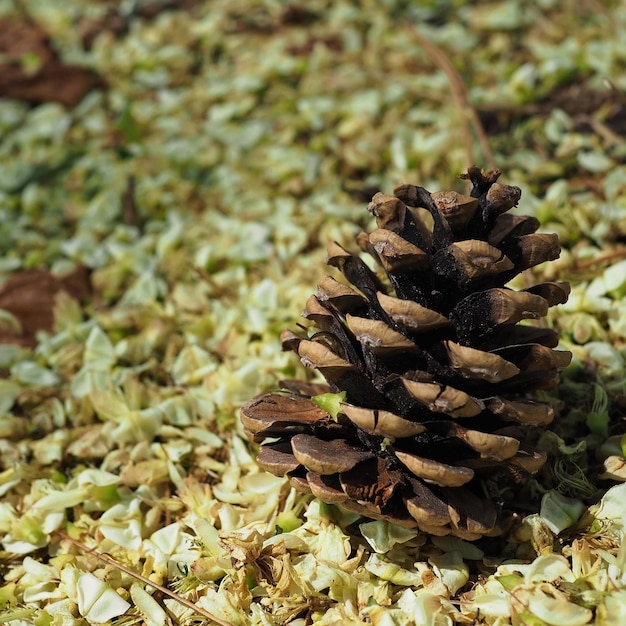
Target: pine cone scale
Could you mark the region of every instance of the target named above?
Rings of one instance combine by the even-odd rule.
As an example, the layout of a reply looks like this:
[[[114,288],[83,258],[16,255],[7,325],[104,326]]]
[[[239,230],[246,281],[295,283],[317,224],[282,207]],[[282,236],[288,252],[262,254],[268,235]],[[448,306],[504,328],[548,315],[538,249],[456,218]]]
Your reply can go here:
[[[321,475],[334,474],[345,472],[353,468],[358,464],[374,456],[373,452],[349,445],[344,439],[322,440],[312,435],[304,434],[298,434],[291,438],[291,445],[293,454],[298,461],[309,470]]]

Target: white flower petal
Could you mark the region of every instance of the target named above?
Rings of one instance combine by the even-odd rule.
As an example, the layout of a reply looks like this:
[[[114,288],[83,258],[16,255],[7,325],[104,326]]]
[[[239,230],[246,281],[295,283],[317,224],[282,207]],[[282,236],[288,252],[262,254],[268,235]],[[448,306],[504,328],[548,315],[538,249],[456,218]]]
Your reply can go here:
[[[77,584],[77,598],[78,608],[81,615],[91,622],[100,623],[106,622],[125,613],[132,606],[122,598],[105,583],[90,573],[84,573],[79,578]]]
[[[147,626],[163,626],[166,622],[166,613],[156,600],[139,585],[133,584],[130,590],[131,597],[135,605],[139,610],[144,618]]]

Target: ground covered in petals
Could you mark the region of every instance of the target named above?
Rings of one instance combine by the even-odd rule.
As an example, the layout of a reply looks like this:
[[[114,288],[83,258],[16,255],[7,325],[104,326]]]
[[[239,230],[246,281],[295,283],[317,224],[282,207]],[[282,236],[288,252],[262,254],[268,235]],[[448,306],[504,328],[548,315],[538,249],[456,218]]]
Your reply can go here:
[[[574,2],[503,0],[488,3],[387,1],[155,0],[0,0],[0,622],[17,626],[111,624],[354,625],[577,625],[626,623],[626,375],[626,89],[625,2],[604,0]],[[299,314],[325,268],[326,246],[334,241],[355,251],[354,237],[374,223],[366,207],[373,193],[406,181],[434,190],[467,188],[457,176],[471,165],[503,170],[502,181],[523,188],[518,213],[536,215],[544,232],[558,232],[563,250],[558,261],[533,269],[528,281],[569,280],[572,290],[567,304],[551,309],[548,321],[575,357],[549,398],[559,416],[540,440],[550,459],[519,497],[525,512],[505,537],[472,542],[450,537],[432,537],[382,521],[373,521],[291,490],[286,480],[261,471],[239,421],[239,407],[281,379],[310,377],[294,356],[281,351],[280,332],[297,326]]]

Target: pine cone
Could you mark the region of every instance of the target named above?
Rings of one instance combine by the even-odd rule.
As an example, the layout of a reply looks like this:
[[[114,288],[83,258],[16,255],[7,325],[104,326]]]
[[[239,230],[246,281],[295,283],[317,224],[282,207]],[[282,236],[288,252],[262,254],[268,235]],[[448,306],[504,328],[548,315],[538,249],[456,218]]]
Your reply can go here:
[[[502,534],[514,510],[502,495],[537,471],[546,458],[534,445],[538,427],[544,427],[554,419],[552,406],[528,396],[531,390],[553,388],[572,354],[553,350],[559,339],[555,331],[517,322],[544,317],[549,306],[566,302],[570,285],[550,281],[518,292],[503,286],[523,270],[560,256],[557,235],[535,233],[540,223],[533,217],[507,214],[520,198],[520,188],[497,183],[500,171],[485,173],[473,166],[464,176],[474,184],[469,197],[450,191],[432,193],[413,185],[398,185],[393,196],[377,193],[367,208],[376,218],[378,229],[356,237],[360,248],[374,257],[388,275],[382,280],[360,258],[333,242],[328,249],[328,264],[340,270],[353,288],[327,275],[319,281],[317,295],[310,296],[303,314],[314,325],[308,338],[284,331],[282,347],[296,351],[304,365],[319,370],[329,385],[282,380],[283,391],[258,396],[242,407],[241,418],[248,437],[262,445],[258,457],[259,465],[278,476],[288,475],[292,485],[325,501],[368,516],[439,535],[451,534],[469,540]],[[335,419],[311,397],[327,392],[346,394]]]

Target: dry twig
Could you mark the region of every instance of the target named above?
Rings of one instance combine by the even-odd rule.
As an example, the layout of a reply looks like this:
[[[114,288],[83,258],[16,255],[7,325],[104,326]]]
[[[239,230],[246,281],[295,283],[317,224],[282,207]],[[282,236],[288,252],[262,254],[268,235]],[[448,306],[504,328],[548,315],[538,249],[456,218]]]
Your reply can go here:
[[[476,163],[472,147],[473,142],[469,125],[473,126],[484,156],[490,169],[496,169],[496,162],[487,137],[476,110],[471,103],[464,83],[462,78],[446,54],[441,48],[426,37],[417,29],[413,28],[412,33],[419,43],[426,51],[436,65],[445,73],[449,80],[452,96],[459,112],[468,167]]]
[[[221,619],[165,587],[156,583],[118,562],[108,555],[100,553],[88,547],[84,544],[72,538],[62,531],[56,530],[55,534],[68,541],[85,552],[93,555],[99,560],[120,570],[148,586],[151,586],[158,590],[162,593],[177,601],[206,618],[222,626],[232,626],[232,624]]]

